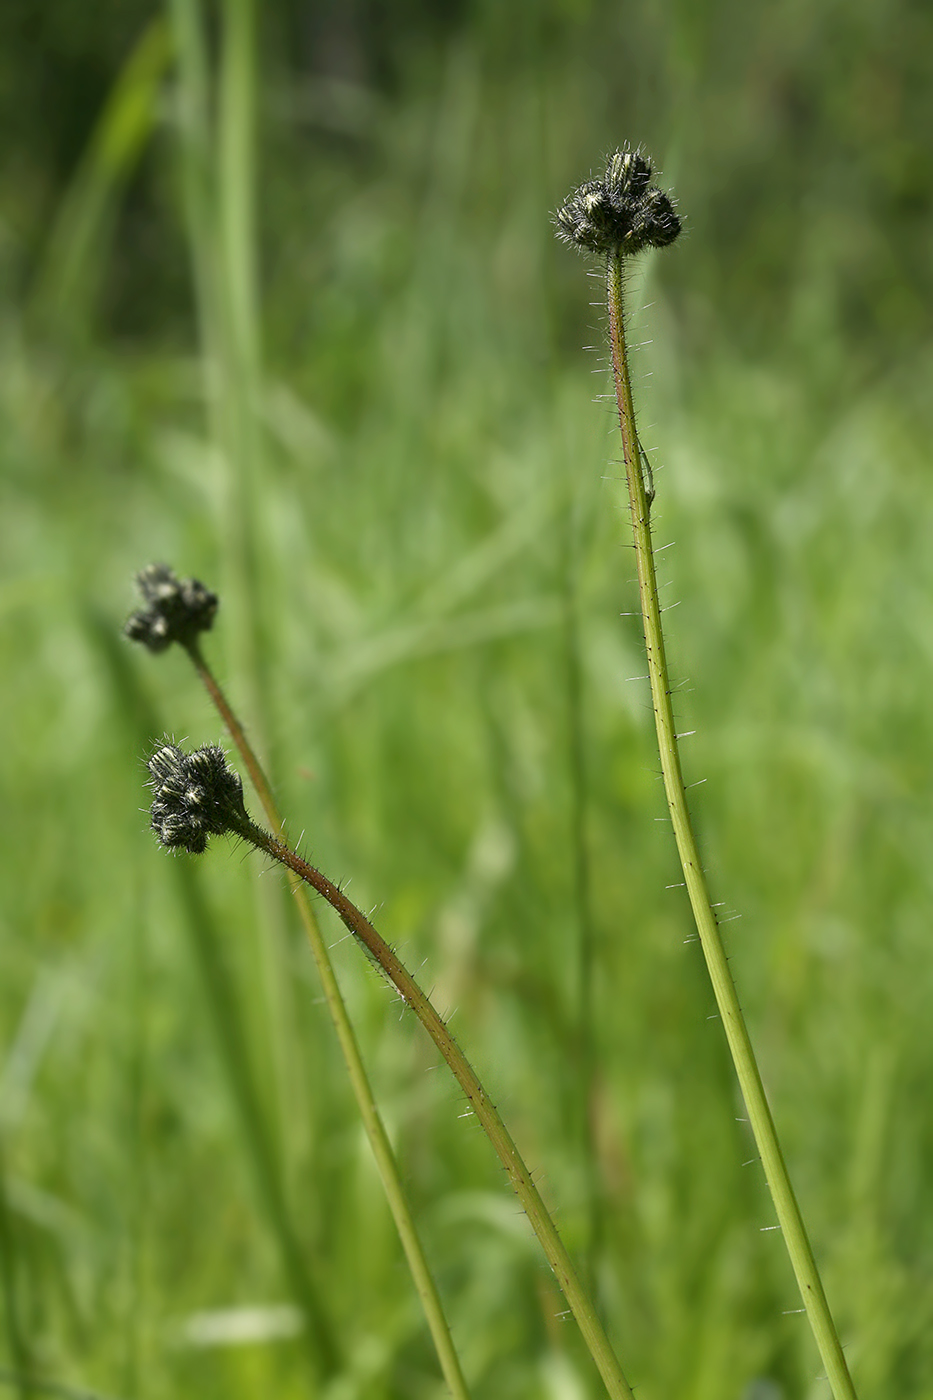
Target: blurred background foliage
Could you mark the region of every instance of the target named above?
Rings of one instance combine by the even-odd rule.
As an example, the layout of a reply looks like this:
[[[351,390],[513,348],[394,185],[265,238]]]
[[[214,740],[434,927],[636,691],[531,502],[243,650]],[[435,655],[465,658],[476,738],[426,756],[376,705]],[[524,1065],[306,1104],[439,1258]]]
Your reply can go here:
[[[775,1400],[826,1395],[745,1128],[663,818],[629,552],[608,386],[598,278],[551,238],[550,210],[621,141],[643,142],[679,199],[687,236],[631,274],[642,438],[655,464],[673,657],[703,845],[731,923],[732,958],[794,1175],[862,1399],[933,1397],[933,1120],[930,1115],[933,565],[930,549],[933,11],[913,0],[611,5],[601,0],[273,2],[78,5],[7,0],[0,9],[0,661],[3,711],[0,972],[0,1274],[4,1386],[30,1396],[25,1375],[112,1397],[438,1397],[444,1390],[301,940],[278,875],[236,849],[169,862],[148,835],[141,756],[163,730],[204,743],[221,731],[180,656],[138,657],[119,638],[136,568],[159,558],[221,590],[224,605],[208,649],[268,759],[292,831],[432,986],[516,1134],[594,1284],[629,1377],[645,1400]],[[601,1389],[489,1149],[421,1036],[335,926],[335,956],[475,1397],[579,1399]]]

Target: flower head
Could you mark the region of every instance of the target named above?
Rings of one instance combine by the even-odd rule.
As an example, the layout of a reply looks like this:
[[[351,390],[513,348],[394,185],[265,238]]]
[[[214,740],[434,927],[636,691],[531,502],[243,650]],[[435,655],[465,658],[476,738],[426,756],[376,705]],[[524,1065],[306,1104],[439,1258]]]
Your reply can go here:
[[[209,835],[240,831],[249,820],[243,802],[242,782],[238,774],[228,766],[223,749],[206,744],[187,755],[180,747],[166,740],[147,760],[153,796],[151,808],[151,826],[161,844],[172,849],[182,848],[192,853],[203,853]]]
[[[140,642],[153,652],[161,652],[176,640],[187,647],[194,643],[199,632],[209,630],[213,623],[219,603],[218,597],[196,579],[179,580],[167,565],[159,563],[147,566],[136,575],[136,584],[147,606],[131,614],[125,625],[124,634],[132,640]]]
[[[586,181],[569,196],[556,214],[557,237],[582,249],[604,254],[617,250],[624,256],[636,253],[647,247],[663,247],[673,242],[681,231],[681,223],[670,196],[650,183],[652,170],[650,161],[640,151],[623,148],[609,158],[604,179]]]

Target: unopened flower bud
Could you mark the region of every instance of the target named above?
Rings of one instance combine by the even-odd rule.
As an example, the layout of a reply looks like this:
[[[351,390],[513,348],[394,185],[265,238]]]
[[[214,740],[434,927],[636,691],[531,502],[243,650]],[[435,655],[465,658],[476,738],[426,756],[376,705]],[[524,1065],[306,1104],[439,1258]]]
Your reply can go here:
[[[186,646],[192,645],[200,632],[210,630],[219,605],[218,597],[195,578],[180,580],[167,565],[159,563],[147,566],[136,575],[136,584],[147,606],[131,614],[124,627],[125,635],[132,640],[140,642],[153,652],[160,652],[176,641]]]
[[[223,750],[216,746],[203,746],[188,754],[175,744],[167,741],[154,751],[148,762],[153,798],[151,808],[151,825],[161,844],[169,848],[181,848],[193,853],[203,853],[211,834],[240,833],[249,822],[243,799],[242,781],[237,773],[228,766]]]
[[[681,231],[681,223],[670,196],[651,183],[651,162],[640,152],[623,148],[609,157],[605,178],[587,181],[571,194],[556,214],[557,236],[563,240],[585,250],[606,254],[617,250],[624,257],[649,247],[663,247],[674,241]]]

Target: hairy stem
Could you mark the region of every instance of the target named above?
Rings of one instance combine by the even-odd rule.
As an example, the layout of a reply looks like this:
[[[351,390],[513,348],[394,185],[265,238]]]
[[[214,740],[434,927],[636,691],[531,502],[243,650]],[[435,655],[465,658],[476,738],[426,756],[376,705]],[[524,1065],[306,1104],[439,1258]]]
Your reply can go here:
[[[424,1026],[459,1083],[471,1107],[495,1149],[520,1200],[569,1305],[612,1400],[635,1400],[606,1334],[527,1167],[503,1121],[476,1074],[435,1007],[373,925],[329,879],[295,853],[279,836],[272,835],[248,820],[243,825],[230,828],[306,882],[325,899]]]
[[[367,1136],[435,1346],[445,1380],[455,1400],[469,1400],[469,1393],[441,1303],[403,1187],[396,1160],[370,1085],[352,1023],[343,1000],[324,938],[300,875],[290,869],[289,878],[324,991],[325,1000],[332,1019]],[[199,676],[223,720],[239,752],[278,842],[284,841],[281,818],[265,773],[236,715],[195,641],[185,646]]]
[[[671,699],[671,692],[649,520],[650,501],[647,496],[636,427],[625,340],[621,254],[617,248],[607,255],[607,287],[612,358],[631,510],[640,598],[654,713],[665,791],[683,872],[706,963],[762,1165],[807,1314],[835,1400],[855,1400],[855,1392],[796,1197],[788,1173],[711,901],[687,804]]]

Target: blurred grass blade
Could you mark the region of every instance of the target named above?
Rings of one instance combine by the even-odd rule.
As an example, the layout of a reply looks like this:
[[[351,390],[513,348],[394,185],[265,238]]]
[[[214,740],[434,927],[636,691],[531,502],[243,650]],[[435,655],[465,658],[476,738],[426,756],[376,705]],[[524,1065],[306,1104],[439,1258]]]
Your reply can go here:
[[[222,525],[228,568],[227,595],[244,622],[233,637],[237,678],[250,722],[262,732],[263,705],[258,669],[260,603],[255,485],[261,457],[262,398],[255,259],[254,102],[254,17],[250,0],[229,0],[223,9],[224,24],[216,123],[211,123],[212,85],[201,7],[196,0],[171,0],[171,13],[176,36],[181,175],[205,369],[211,432],[229,468]]]
[[[0,1385],[19,1389],[22,1397],[35,1396],[46,1396],[57,1397],[57,1400],[115,1400],[114,1396],[105,1396],[99,1392],[50,1380],[43,1380],[0,1369]]]
[[[25,1397],[29,1391],[28,1377],[29,1373],[28,1352],[20,1321],[20,1308],[17,1249],[10,1214],[6,1178],[6,1155],[3,1142],[0,1137],[0,1287],[3,1297],[3,1321],[9,1355],[14,1364],[15,1372],[9,1383],[18,1390],[20,1397]]]
[[[255,20],[250,0],[229,0],[220,7],[220,64],[217,76],[212,73],[204,8],[197,0],[171,0],[170,9],[175,35],[178,154],[196,299],[210,436],[225,466],[220,517],[213,526],[223,545],[225,606],[237,624],[228,630],[231,670],[246,719],[257,746],[266,752],[269,704],[262,682],[262,602],[259,570],[261,514],[254,487],[261,461],[261,379],[255,260],[254,100]],[[279,891],[263,886],[256,889],[261,995],[265,1042],[274,1071],[275,1122],[286,1182],[295,1182],[299,1151],[296,1126],[301,1120],[294,1084],[298,1058],[293,987],[287,963],[283,905]]]
[[[256,264],[255,163],[255,13],[251,0],[226,0],[214,133],[209,118],[210,81],[202,19],[197,0],[173,0],[172,11],[177,26],[182,125],[182,160],[193,265],[207,365],[212,434],[228,465],[226,536],[232,610],[243,620],[232,636],[236,672],[256,746],[260,748],[268,709],[263,684],[257,483],[261,467],[264,414]],[[380,1120],[321,935],[306,900],[302,912],[372,1149],[446,1378],[454,1395],[466,1395],[465,1384],[433,1279],[422,1250],[388,1138]],[[278,942],[267,925],[263,943],[269,1033],[280,1086],[284,1084],[295,1049],[286,1045],[288,980]],[[271,791],[263,776],[259,788],[271,803]],[[267,899],[261,915],[266,926],[271,912]]]
[[[160,88],[171,58],[171,31],[163,16],[150,22],[117,79],[51,229],[33,293],[33,308],[40,320],[54,320],[57,326],[75,334],[86,331],[111,240],[120,198],[149,141],[157,120]]]

